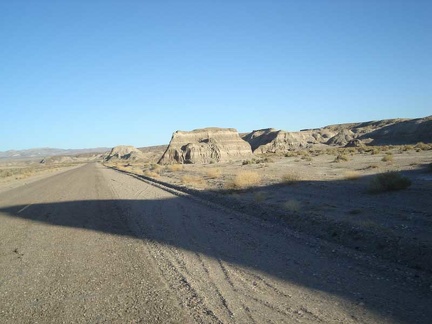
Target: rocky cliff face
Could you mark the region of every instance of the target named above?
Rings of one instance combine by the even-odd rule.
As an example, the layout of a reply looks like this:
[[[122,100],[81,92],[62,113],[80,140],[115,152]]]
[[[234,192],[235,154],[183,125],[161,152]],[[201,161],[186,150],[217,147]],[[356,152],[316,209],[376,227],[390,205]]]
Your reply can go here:
[[[419,142],[432,143],[432,116],[416,119],[391,119],[358,123],[332,125],[317,129],[313,129],[303,130],[299,132],[288,132],[271,128],[254,131],[248,134],[244,135],[243,139],[250,143],[254,153],[283,153],[289,150],[308,147],[320,144],[333,145],[331,146],[372,145],[388,145],[415,144]]]
[[[250,143],[253,152],[261,154],[266,153],[282,153],[294,149],[307,147],[314,144],[319,144],[325,142],[329,139],[330,135],[326,133],[322,133],[316,130],[309,130],[297,132],[288,132],[271,128],[269,129],[256,130],[251,133],[244,136],[243,139]]]
[[[415,144],[419,142],[432,143],[432,116],[409,120],[405,120],[382,127],[365,134],[360,137],[360,139],[369,139],[370,145],[394,145]]]
[[[209,163],[250,158],[252,154],[250,145],[239,136],[237,130],[230,128],[206,128],[204,129],[199,129],[188,132],[186,131],[178,131],[174,133],[167,149],[159,161],[159,164],[188,163]]]
[[[110,153],[105,157],[106,162],[107,161],[119,159],[117,160],[125,160],[132,161],[141,160],[145,157],[143,153],[139,150],[133,146],[128,146],[120,145],[122,146],[117,146],[111,149]]]

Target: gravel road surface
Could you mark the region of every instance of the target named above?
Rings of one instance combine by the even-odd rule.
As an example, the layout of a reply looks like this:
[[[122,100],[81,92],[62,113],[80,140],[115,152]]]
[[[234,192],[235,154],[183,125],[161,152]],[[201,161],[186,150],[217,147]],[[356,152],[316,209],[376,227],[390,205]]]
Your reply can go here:
[[[432,289],[430,277],[426,274],[391,263],[276,226],[258,219],[199,202],[186,196],[179,196],[127,175],[93,163],[0,193],[0,323],[315,323],[430,323],[432,316]]]

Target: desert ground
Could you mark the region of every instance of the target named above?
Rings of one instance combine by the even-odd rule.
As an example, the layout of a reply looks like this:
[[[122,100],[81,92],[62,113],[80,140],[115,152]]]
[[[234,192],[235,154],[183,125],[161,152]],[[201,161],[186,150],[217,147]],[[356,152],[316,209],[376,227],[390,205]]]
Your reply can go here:
[[[156,164],[128,163],[120,163],[112,164],[115,168],[146,177],[178,188],[191,189],[195,193],[239,211],[247,212],[263,219],[270,219],[278,221],[284,225],[364,252],[371,252],[381,257],[420,269],[432,270],[432,166],[432,151],[430,145],[422,144],[417,146],[411,145],[358,148],[317,148],[306,150],[296,150],[283,155],[257,155],[254,159],[214,164],[178,164],[162,166]],[[375,177],[389,172],[393,172],[409,179],[412,184],[404,190],[389,191],[376,188]]]
[[[257,155],[250,159],[219,163],[158,165],[153,157],[146,162],[117,160],[65,165],[37,166],[37,171],[24,171],[28,166],[10,164],[1,166],[4,173],[0,188],[0,323],[98,322],[115,323],[385,323],[429,323],[432,316],[431,236],[432,206],[432,151],[430,145],[357,148],[319,148],[291,151],[283,155]],[[375,182],[377,175],[389,172],[401,190],[390,191]]]

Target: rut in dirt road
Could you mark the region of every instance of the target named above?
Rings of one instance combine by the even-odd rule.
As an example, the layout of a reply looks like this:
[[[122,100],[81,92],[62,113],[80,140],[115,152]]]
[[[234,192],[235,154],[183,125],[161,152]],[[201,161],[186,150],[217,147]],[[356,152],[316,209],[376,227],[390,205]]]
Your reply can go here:
[[[0,238],[0,321],[11,322],[21,319],[25,322],[39,321],[106,322],[140,321],[154,323],[168,322],[277,323],[341,323],[374,322],[387,323],[427,323],[432,316],[429,306],[432,302],[430,287],[410,270],[341,248],[310,237],[300,235],[254,218],[210,208],[185,197],[180,197],[128,176],[94,163],[0,194]]]

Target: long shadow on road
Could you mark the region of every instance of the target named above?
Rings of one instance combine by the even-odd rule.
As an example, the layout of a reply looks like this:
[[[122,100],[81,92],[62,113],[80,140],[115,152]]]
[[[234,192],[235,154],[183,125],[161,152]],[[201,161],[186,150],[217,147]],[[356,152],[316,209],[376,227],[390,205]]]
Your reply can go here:
[[[273,224],[262,222],[255,218],[246,218],[202,205],[184,197],[176,197],[167,199],[133,200],[90,200],[35,204],[30,206],[22,205],[8,206],[0,209],[0,217],[13,217],[58,226],[81,229],[115,235],[126,236],[159,243],[200,254],[264,273],[284,281],[316,291],[321,291],[360,304],[374,312],[397,322],[427,322],[432,316],[430,287],[412,289],[405,286],[403,275],[385,269],[377,270],[369,270],[367,261],[349,259],[332,252],[318,240],[306,241]],[[390,283],[384,279],[389,276]]]

